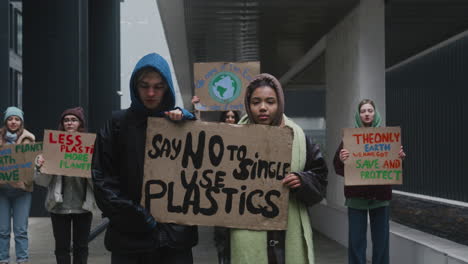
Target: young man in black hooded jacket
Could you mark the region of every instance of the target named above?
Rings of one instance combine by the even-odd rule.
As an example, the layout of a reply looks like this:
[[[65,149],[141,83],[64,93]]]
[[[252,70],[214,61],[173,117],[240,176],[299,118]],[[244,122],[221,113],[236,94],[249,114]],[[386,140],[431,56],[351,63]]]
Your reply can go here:
[[[193,263],[191,248],[197,244],[198,239],[197,228],[193,226],[186,226],[173,224],[157,223],[151,214],[141,206],[145,143],[148,117],[164,117],[174,120],[195,119],[191,113],[183,109],[175,108],[175,95],[170,70],[166,60],[156,53],[145,55],[135,66],[130,82],[131,104],[130,108],[113,113],[113,117],[97,135],[92,166],[92,174],[96,201],[104,216],[109,218],[110,222],[106,232],[105,241],[106,248],[112,252],[111,264]]]

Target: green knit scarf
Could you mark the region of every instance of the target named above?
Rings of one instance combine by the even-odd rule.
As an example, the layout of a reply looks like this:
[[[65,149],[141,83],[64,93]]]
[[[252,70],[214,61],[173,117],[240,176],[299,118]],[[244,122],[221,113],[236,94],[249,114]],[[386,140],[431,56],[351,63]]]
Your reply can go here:
[[[294,194],[290,193],[288,208],[288,221],[285,245],[286,263],[297,264],[314,264],[314,259],[312,233],[310,221],[306,208],[304,204],[296,200]],[[231,262],[234,264],[268,264],[267,249],[267,231],[259,231],[236,229],[231,229]],[[293,129],[294,135],[292,150],[291,172],[303,171],[306,161],[306,144],[304,131],[296,124],[284,115],[285,125]],[[245,115],[238,124],[247,124],[251,122]]]

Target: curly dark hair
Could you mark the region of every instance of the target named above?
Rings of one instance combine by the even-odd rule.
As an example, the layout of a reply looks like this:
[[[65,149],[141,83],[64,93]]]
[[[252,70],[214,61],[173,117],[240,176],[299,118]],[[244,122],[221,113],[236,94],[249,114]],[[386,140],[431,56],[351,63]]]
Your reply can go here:
[[[219,122],[225,122],[227,114],[230,112],[233,112],[235,118],[235,122],[236,124],[238,123],[240,119],[240,115],[238,111],[228,110],[230,111],[224,111],[221,113]]]

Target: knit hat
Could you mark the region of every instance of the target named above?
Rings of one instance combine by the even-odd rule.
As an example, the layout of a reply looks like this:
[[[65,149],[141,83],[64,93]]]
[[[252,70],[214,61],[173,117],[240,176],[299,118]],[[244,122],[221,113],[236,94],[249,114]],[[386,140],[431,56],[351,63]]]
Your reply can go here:
[[[86,130],[86,123],[84,113],[84,109],[81,107],[77,107],[73,108],[67,109],[61,114],[61,117],[59,123],[58,130],[64,131],[63,122],[63,118],[67,115],[73,115],[77,117],[80,121],[81,124],[78,130],[80,132],[85,132]]]
[[[22,110],[16,107],[12,106],[11,106],[6,109],[4,118],[4,122],[11,116],[18,116],[23,122],[24,120],[24,114]]]

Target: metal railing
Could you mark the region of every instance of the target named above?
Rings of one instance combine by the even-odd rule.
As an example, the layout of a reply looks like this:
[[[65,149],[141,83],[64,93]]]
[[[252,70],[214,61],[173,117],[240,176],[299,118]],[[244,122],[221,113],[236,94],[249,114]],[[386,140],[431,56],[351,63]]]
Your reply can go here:
[[[102,233],[107,227],[109,223],[109,219],[107,218],[103,218],[103,220],[93,229],[92,229],[88,238],[88,243],[89,243]]]

